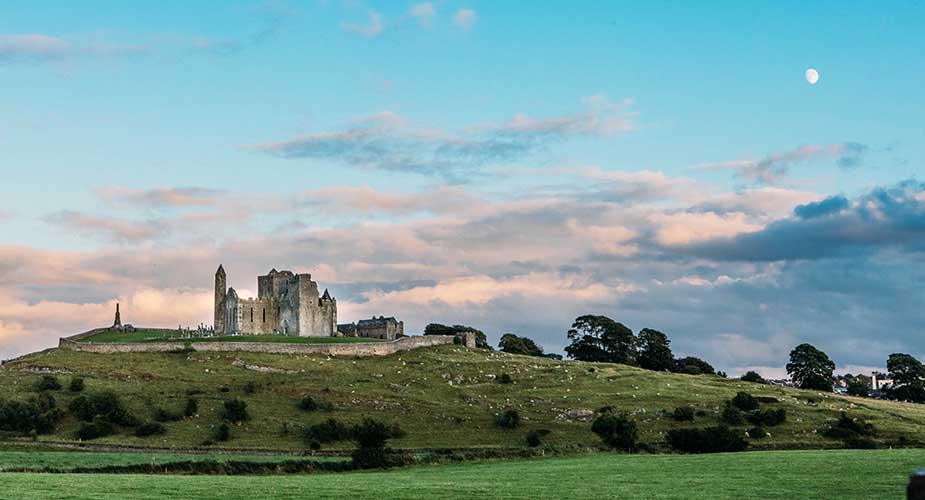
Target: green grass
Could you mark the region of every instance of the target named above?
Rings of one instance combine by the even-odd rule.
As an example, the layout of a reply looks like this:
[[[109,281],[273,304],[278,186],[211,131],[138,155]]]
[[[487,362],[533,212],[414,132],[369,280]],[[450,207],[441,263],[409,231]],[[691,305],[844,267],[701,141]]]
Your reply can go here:
[[[126,333],[107,330],[102,330],[96,334],[81,340],[81,342],[102,343],[127,343],[172,341],[185,342],[258,342],[281,343],[309,343],[313,344],[324,343],[380,342],[384,340],[358,337],[309,337],[278,335],[249,335],[227,336],[192,338],[181,338],[181,334],[176,330],[154,329],[139,329],[134,332]]]
[[[630,455],[602,454],[587,456],[413,467],[396,471],[279,476],[192,476],[1,474],[3,498],[106,499],[149,498],[155,491],[159,499],[211,498],[236,499],[268,498],[281,499],[311,498],[396,499],[455,499],[464,498],[549,499],[572,498],[590,499],[617,498],[676,500],[736,499],[791,499],[888,500],[905,498],[904,488],[909,474],[925,462],[925,450],[898,450],[766,452],[687,456],[673,455]]]
[[[232,439],[220,446],[244,453],[254,449],[292,451],[305,450],[300,429],[333,417],[349,423],[369,417],[401,425],[408,435],[389,444],[394,447],[416,449],[439,447],[524,447],[526,433],[533,428],[551,430],[544,443],[554,447],[597,446],[599,442],[587,423],[563,418],[569,410],[594,410],[608,405],[628,413],[639,426],[640,441],[664,449],[664,432],[680,426],[698,427],[718,424],[722,404],[739,390],[776,398],[780,402],[765,407],[786,409],[788,417],[785,424],[768,429],[773,437],[750,442],[750,449],[792,449],[837,448],[843,445],[818,434],[843,411],[877,426],[880,445],[925,443],[925,406],[810,392],[712,377],[652,372],[622,365],[559,361],[472,350],[457,345],[410,350],[390,356],[361,358],[233,352],[97,354],[57,349],[35,354],[5,365],[0,370],[0,398],[24,399],[30,397],[37,370],[70,371],[73,375],[57,375],[65,388],[72,376],[84,377],[87,391],[112,390],[120,394],[136,417],[149,420],[157,408],[180,412],[191,392],[199,402],[198,416],[168,423],[166,435],[138,439],[128,429],[92,443],[171,448],[199,447],[220,422],[219,412],[225,400],[239,398],[247,402],[251,419],[232,428]],[[78,423],[70,415],[60,422],[55,434],[39,436],[37,444],[53,441],[73,442]],[[516,408],[522,416],[521,428],[502,430],[494,425],[495,414],[508,407]],[[333,412],[301,412],[295,404],[305,394],[333,403]],[[705,413],[692,423],[678,423],[667,415],[679,405],[690,405]],[[74,395],[65,390],[52,392],[60,407],[66,407]],[[503,373],[511,374],[513,384],[499,384],[493,378]],[[324,446],[333,449],[350,449],[349,441]],[[254,369],[273,368],[268,374]]]
[[[231,461],[268,462],[272,463],[306,457],[297,457],[290,455],[253,455],[231,454],[197,454],[146,452],[105,452],[73,451],[0,451],[0,471],[11,468],[62,468],[112,466],[189,461]],[[343,460],[347,458],[331,457],[311,457],[312,460]]]

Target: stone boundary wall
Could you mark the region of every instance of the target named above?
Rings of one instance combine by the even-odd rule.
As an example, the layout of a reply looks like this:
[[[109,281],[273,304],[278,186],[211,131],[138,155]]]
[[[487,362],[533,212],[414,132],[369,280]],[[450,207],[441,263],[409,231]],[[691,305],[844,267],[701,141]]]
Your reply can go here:
[[[315,354],[368,357],[373,356],[384,356],[407,350],[425,347],[454,344],[455,336],[409,336],[390,342],[307,344],[268,343],[254,342],[185,342],[181,341],[169,342],[133,343],[90,343],[74,341],[75,336],[59,339],[59,348],[82,352],[107,353],[164,352],[188,349],[203,352],[223,352],[236,351],[281,354]],[[468,347],[475,347],[475,335],[465,334],[461,342]]]

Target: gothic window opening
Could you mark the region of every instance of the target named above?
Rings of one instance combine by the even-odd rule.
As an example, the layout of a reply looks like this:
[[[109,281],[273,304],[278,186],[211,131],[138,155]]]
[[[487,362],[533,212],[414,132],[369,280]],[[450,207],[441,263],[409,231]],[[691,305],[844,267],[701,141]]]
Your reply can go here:
[[[265,323],[266,321],[266,310],[264,309],[262,309],[262,322]]]
[[[253,322],[254,316],[254,311],[252,307],[250,310],[250,321]]]

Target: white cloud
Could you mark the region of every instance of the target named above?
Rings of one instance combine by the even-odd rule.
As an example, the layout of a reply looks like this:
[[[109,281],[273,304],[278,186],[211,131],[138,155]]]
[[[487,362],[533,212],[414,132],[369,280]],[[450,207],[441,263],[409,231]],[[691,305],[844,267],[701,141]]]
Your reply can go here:
[[[424,2],[413,5],[409,10],[409,15],[417,19],[421,26],[430,27],[432,24],[436,12],[435,8],[431,2]]]
[[[458,10],[453,17],[454,23],[462,29],[467,31],[471,29],[477,20],[477,14],[473,9],[463,8]]]
[[[377,37],[383,33],[385,29],[385,25],[382,17],[378,12],[372,11],[368,11],[368,19],[366,24],[342,23],[342,27],[345,31],[359,35],[368,38],[373,38]]]

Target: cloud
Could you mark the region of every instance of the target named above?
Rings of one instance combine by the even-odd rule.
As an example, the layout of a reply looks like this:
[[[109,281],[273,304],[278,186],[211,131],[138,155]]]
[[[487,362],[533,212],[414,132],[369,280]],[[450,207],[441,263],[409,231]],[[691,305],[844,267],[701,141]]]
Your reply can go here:
[[[148,50],[142,46],[120,45],[94,40],[70,40],[39,33],[17,34],[0,35],[0,62],[39,62],[69,60],[83,57],[96,58],[115,57],[119,56],[141,54]]]
[[[369,10],[366,24],[346,23],[342,23],[342,29],[347,32],[359,35],[368,38],[373,38],[377,37],[383,33],[386,28],[381,15],[377,12]]]
[[[466,8],[461,8],[454,14],[453,19],[454,23],[460,28],[467,31],[473,27],[477,19],[477,15],[474,10]]]
[[[828,197],[818,202],[813,202],[796,206],[794,209],[794,214],[801,219],[809,219],[838,213],[848,208],[849,204],[848,200],[842,195]]]
[[[119,186],[101,186],[94,189],[95,194],[107,204],[134,206],[150,208],[167,208],[197,206],[213,206],[218,203],[224,191],[198,187],[167,188],[162,187],[147,189],[135,189]]]
[[[457,181],[461,175],[470,174],[484,165],[503,163],[521,158],[555,142],[578,137],[603,137],[631,130],[635,113],[625,110],[629,103],[612,104],[600,95],[585,100],[588,110],[583,113],[548,119],[534,119],[521,114],[506,122],[480,124],[455,133],[414,126],[403,116],[387,111],[369,116],[341,131],[313,133],[282,141],[257,144],[253,150],[283,158],[297,158],[321,160],[335,160],[347,165],[365,168],[442,176]]]
[[[837,165],[844,168],[849,168],[861,165],[868,150],[867,146],[853,142],[848,142],[839,144],[821,145],[806,144],[791,150],[770,153],[760,160],[740,160],[694,166],[695,169],[732,169],[738,178],[760,185],[777,185],[789,174],[792,167],[799,164],[820,161],[827,161],[834,160]]]
[[[798,206],[794,210],[796,217],[775,221],[761,230],[726,238],[711,239],[678,250],[714,260],[771,261],[828,258],[861,252],[866,253],[875,249],[900,248],[916,252],[925,250],[925,184],[914,181],[906,181],[888,188],[877,188],[851,202],[842,197],[831,197],[818,203]]]
[[[91,236],[102,236],[114,242],[123,243],[139,242],[152,239],[162,233],[164,229],[158,222],[153,220],[143,221],[134,221],[109,217],[94,216],[74,211],[64,210],[47,215],[42,219],[46,222],[64,229]]]
[[[436,11],[432,3],[430,2],[421,2],[423,3],[414,4],[409,10],[409,15],[417,19],[420,25],[426,27],[431,27]]]

